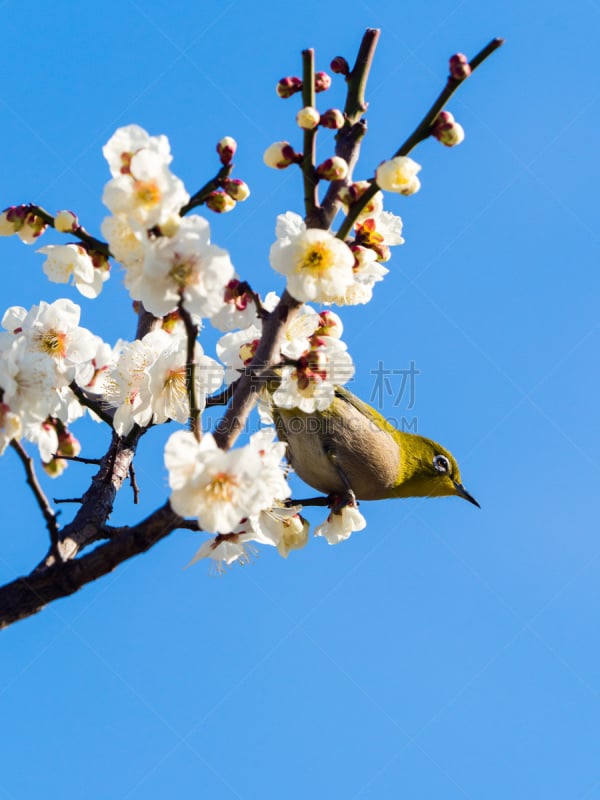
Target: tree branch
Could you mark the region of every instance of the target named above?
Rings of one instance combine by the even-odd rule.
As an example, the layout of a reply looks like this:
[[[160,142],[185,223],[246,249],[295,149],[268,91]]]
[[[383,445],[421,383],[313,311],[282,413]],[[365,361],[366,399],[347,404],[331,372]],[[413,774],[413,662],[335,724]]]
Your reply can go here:
[[[109,249],[108,244],[92,236],[82,226],[78,226],[68,233],[68,235],[73,235],[93,250],[99,252],[107,258],[112,257]],[[55,228],[55,221],[54,217],[38,205],[32,204],[28,204],[27,209],[36,216],[40,218],[50,226]]]
[[[26,474],[26,481],[32,490],[37,503],[44,517],[51,544],[51,551],[57,560],[60,558],[58,546],[59,542],[59,530],[56,515],[42,489],[37,478],[34,467],[33,460],[26,452],[20,443],[13,439],[10,443],[11,448],[13,449],[23,464]]]
[[[449,75],[446,85],[414,131],[397,150],[392,157],[406,156],[422,141],[430,135],[432,125],[440,112],[457,89],[468,78],[456,79]],[[337,237],[343,240],[347,237],[363,209],[380,189],[373,177],[370,187],[352,207],[338,232]],[[487,58],[505,42],[502,38],[495,38],[478,53],[470,62],[471,73]]]
[[[110,541],[77,559],[55,564],[44,569],[39,569],[0,588],[0,629],[40,611],[48,603],[76,592],[85,585],[107,574],[125,560],[145,552],[179,527],[189,528],[191,524],[174,513],[169,505],[165,504],[136,526],[112,529]]]
[[[202,188],[195,193],[188,202],[179,211],[180,216],[183,216],[193,209],[203,204],[211,193],[219,188],[224,180],[228,178],[233,168],[233,162],[222,166],[216,176],[205,184]]]
[[[323,200],[322,207],[323,220],[327,228],[330,228],[339,208],[338,195],[341,188],[352,182],[353,171],[359,157],[361,143],[367,129],[367,123],[361,118],[368,108],[365,99],[366,86],[380,33],[380,29],[367,29],[362,40],[354,67],[347,78],[348,89],[344,112],[346,119],[344,126],[336,134],[335,154],[347,161],[349,169],[347,177],[342,181],[331,182]]]

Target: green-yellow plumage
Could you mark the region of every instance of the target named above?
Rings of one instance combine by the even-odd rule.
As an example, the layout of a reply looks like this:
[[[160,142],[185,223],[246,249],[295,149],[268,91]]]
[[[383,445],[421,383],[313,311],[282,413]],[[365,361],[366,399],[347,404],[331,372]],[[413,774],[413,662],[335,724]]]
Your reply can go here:
[[[398,430],[373,408],[342,387],[336,387],[334,400],[330,407],[321,412],[305,413],[296,409],[272,408],[280,439],[288,443],[288,457],[293,468],[306,483],[324,494],[342,493],[350,487],[358,499],[373,500],[396,497],[441,496],[457,495],[479,505],[462,486],[459,468],[451,453],[430,439]]]

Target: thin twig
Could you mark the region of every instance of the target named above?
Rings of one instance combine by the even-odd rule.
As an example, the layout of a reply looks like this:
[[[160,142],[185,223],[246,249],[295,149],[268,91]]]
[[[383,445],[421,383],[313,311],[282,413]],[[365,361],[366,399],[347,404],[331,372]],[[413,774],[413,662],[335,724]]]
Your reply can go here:
[[[237,288],[240,294],[245,293],[251,298],[255,305],[257,317],[262,320],[266,319],[270,313],[263,305],[259,294],[255,292],[247,281],[241,281]]]
[[[450,76],[444,88],[428,111],[413,132],[398,149],[394,154],[395,157],[408,155],[418,144],[430,135],[433,123],[450,98],[458,88],[467,78],[457,79]],[[337,237],[343,240],[348,236],[361,212],[380,189],[373,178],[370,186],[352,207],[338,232]],[[504,40],[500,38],[496,38],[486,45],[470,62],[471,72],[475,70],[479,65],[502,45]]]
[[[304,129],[303,142],[303,157],[301,165],[303,175],[305,218],[308,227],[318,226],[318,195],[317,188],[318,182],[315,169],[316,161],[316,138],[317,128]],[[315,107],[315,82],[314,49],[310,48],[302,51],[303,74],[302,79],[302,99],[304,107]]]
[[[129,467],[129,473],[130,483],[133,493],[133,500],[134,504],[139,504],[139,493],[140,495],[139,487],[137,483],[135,470],[132,462]]]
[[[77,456],[72,456],[61,454],[55,453],[51,458],[58,460],[63,460],[93,465],[99,465],[103,460],[99,458],[88,458]]]
[[[90,234],[81,226],[77,226],[73,230],[68,232],[68,235],[73,235],[93,250],[98,252],[108,258],[112,256],[108,244],[94,237]],[[54,217],[38,205],[32,204],[28,204],[27,209],[36,216],[40,218],[50,226],[55,228],[55,221]]]
[[[331,501],[329,497],[325,496],[320,496],[318,497],[309,498],[303,499],[290,499],[285,502],[285,506],[292,506],[296,505],[303,506],[329,506]]]
[[[105,410],[101,401],[95,400],[89,397],[86,392],[73,381],[69,385],[70,390],[74,393],[81,405],[85,406],[91,410],[104,422],[112,428],[113,426],[113,421],[114,411],[110,412]]]
[[[342,181],[331,181],[322,203],[322,213],[324,226],[330,229],[339,207],[338,195],[341,188],[351,182],[354,168],[358,160],[361,143],[367,129],[366,121],[361,118],[368,106],[365,100],[366,85],[380,34],[380,29],[367,29],[363,37],[354,66],[347,78],[347,97],[344,110],[345,123],[336,135],[335,155],[344,159],[348,164],[349,169],[347,177]]]
[[[26,474],[26,481],[33,493],[37,503],[44,517],[49,535],[51,544],[51,548],[55,558],[60,559],[58,547],[59,533],[56,515],[43,491],[36,475],[33,460],[26,452],[22,445],[14,439],[9,443],[23,464]]]
[[[180,216],[183,216],[193,209],[203,204],[211,193],[216,190],[222,185],[223,181],[229,177],[233,168],[233,162],[221,167],[221,168],[215,177],[209,181],[191,197],[187,204],[182,207],[179,212]]]
[[[53,498],[53,502],[57,504],[83,504],[83,497],[78,498]]]

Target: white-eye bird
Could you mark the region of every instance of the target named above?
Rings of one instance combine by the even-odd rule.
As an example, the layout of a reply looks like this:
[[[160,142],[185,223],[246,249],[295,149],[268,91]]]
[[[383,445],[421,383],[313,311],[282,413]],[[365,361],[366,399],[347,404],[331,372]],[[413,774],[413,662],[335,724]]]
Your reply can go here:
[[[398,430],[377,411],[347,390],[337,386],[332,404],[323,411],[308,413],[295,409],[272,408],[279,438],[288,444],[287,455],[292,466],[301,479],[315,489],[327,495],[336,495],[351,492],[360,500],[375,500],[398,497],[422,497],[459,496],[480,508],[479,503],[463,488],[458,464],[450,452],[435,442],[419,435]]]

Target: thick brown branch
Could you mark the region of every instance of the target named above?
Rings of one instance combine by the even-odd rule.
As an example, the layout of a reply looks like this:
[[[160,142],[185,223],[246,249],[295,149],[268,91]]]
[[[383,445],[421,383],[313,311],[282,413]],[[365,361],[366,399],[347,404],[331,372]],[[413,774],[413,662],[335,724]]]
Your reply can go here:
[[[285,290],[276,308],[263,323],[263,334],[254,358],[247,371],[240,378],[227,411],[216,427],[215,440],[220,447],[226,449],[232,446],[242,430],[256,401],[257,382],[254,372],[270,367],[279,361],[282,341],[286,325],[295,315],[301,304]]]
[[[63,528],[58,545],[61,559],[66,561],[75,557],[79,551],[97,539],[98,530],[103,528],[112,511],[117,491],[121,488],[123,481],[129,476],[129,470],[139,439],[145,431],[136,427],[124,440],[114,435],[109,449],[103,458],[98,472],[93,478],[90,486],[81,499],[81,506],[72,522]],[[42,563],[45,567],[51,566],[56,560],[51,552]]]
[[[189,523],[174,513],[169,505],[165,504],[136,526],[112,529],[110,541],[77,559],[55,564],[45,569],[37,570],[0,588],[0,629],[36,613],[49,603],[78,591],[81,587],[107,574],[124,561],[146,551],[179,527],[191,527]]]
[[[201,435],[201,424],[200,426],[201,413],[198,403],[196,387],[196,342],[199,330],[198,325],[194,323],[190,314],[181,301],[178,308],[180,315],[185,327],[187,340],[186,353],[186,368],[185,372],[187,393],[189,408],[189,421],[190,429],[197,441],[200,441]]]

